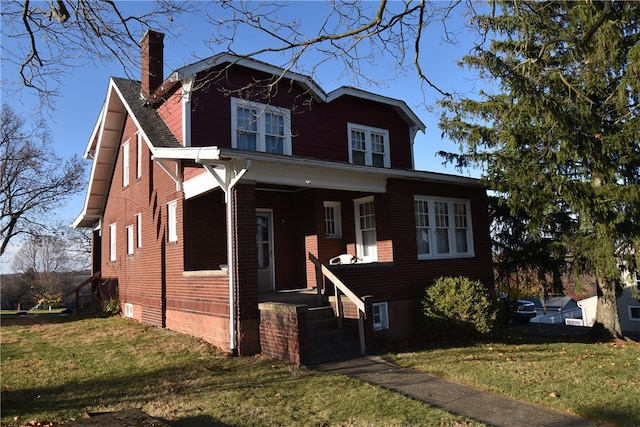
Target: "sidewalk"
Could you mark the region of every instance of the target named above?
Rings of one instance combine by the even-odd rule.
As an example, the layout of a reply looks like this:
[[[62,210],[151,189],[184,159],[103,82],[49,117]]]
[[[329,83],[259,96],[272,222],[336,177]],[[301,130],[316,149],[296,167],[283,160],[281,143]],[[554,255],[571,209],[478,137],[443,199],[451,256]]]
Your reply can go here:
[[[345,375],[395,391],[438,408],[494,426],[515,427],[588,427],[598,425],[593,421],[521,401],[465,386],[411,369],[398,367],[390,358],[378,356],[367,356],[361,358],[325,364],[314,367],[318,371]]]

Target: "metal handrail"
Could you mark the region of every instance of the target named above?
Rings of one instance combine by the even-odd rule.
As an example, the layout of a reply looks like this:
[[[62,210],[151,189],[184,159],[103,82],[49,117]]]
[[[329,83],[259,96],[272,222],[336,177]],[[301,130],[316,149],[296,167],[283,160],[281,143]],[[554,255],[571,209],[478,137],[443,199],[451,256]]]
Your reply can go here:
[[[344,312],[340,298],[339,292],[341,292],[355,305],[358,310],[358,322],[360,349],[363,355],[366,351],[364,321],[366,314],[366,304],[364,300],[359,297],[352,291],[338,278],[330,270],[330,269],[311,253],[309,253],[309,258],[314,264],[316,271],[317,290],[320,295],[322,285],[322,278],[323,276],[330,280],[334,285],[336,300],[336,307],[340,324],[341,327],[344,316]]]

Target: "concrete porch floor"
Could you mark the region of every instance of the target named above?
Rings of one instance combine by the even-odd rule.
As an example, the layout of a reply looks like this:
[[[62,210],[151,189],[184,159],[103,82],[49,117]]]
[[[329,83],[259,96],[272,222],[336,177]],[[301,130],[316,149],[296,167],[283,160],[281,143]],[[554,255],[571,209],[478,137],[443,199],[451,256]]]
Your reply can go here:
[[[260,302],[276,302],[300,305],[307,305],[311,307],[321,306],[324,305],[327,300],[323,294],[320,302],[318,299],[317,289],[301,288],[303,289],[296,289],[272,291],[260,292],[258,298]]]

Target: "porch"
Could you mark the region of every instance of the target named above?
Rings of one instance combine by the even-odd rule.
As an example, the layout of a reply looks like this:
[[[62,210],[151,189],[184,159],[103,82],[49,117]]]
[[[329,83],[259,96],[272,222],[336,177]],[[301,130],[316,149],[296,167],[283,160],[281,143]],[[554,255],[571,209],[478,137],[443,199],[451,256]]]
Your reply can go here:
[[[312,288],[259,292],[260,340],[262,354],[300,364],[312,365],[360,356],[366,352],[365,330],[371,329],[371,319],[367,314],[366,303],[370,298],[359,298],[310,253],[309,258],[316,267],[317,287]],[[325,280],[330,280],[333,284],[334,295],[329,296],[322,292]],[[368,327],[365,327],[365,321],[369,317]]]

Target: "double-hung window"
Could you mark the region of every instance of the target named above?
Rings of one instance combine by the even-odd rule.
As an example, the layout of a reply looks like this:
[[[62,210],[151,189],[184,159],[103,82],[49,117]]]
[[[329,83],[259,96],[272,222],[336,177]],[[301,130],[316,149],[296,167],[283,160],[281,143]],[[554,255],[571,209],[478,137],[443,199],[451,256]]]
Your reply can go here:
[[[473,239],[471,227],[471,218],[470,201],[464,200],[433,198],[415,196],[414,204],[417,250],[419,259],[455,257],[468,257],[473,256]]]
[[[109,242],[110,240],[109,252],[110,256],[109,257],[110,261],[115,261],[117,260],[117,256],[116,235],[117,227],[116,223],[114,223],[109,226]]]
[[[232,98],[231,106],[232,126],[232,147],[238,149],[288,155],[292,155],[291,140],[291,118],[290,111],[286,109],[269,105]]]
[[[374,262],[378,261],[377,250],[376,220],[374,198],[371,196],[364,198],[355,200],[356,243],[357,255],[363,262]]]
[[[389,134],[387,130],[352,123],[348,123],[349,153],[349,159],[352,164],[373,166],[378,167],[391,167],[389,143]]]
[[[175,242],[178,240],[177,227],[177,201],[173,201],[167,204],[168,212],[167,218],[168,226],[168,242]]]
[[[123,167],[122,171],[123,173],[122,180],[122,186],[126,188],[129,184],[130,165],[130,161],[129,140],[122,145],[122,155],[123,153],[122,162]]]
[[[341,221],[341,206],[340,202],[327,201],[323,202],[324,206],[325,218],[324,220],[325,224],[325,237],[332,238],[339,238],[342,236]]]
[[[130,255],[134,254],[134,225],[130,225],[126,227],[127,235],[127,254]]]
[[[136,138],[137,138],[136,143],[136,178],[141,178],[142,174],[142,135],[139,133],[137,133]]]
[[[141,248],[142,246],[142,217],[140,212],[136,216],[137,237],[137,248]]]

